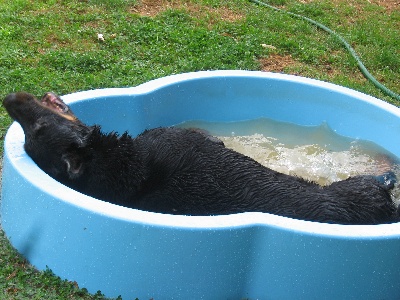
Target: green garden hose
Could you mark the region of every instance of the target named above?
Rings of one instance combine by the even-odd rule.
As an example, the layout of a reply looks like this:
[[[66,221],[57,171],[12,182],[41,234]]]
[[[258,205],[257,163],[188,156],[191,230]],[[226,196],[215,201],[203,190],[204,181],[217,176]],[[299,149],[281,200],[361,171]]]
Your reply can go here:
[[[249,0],[249,1],[272,9],[306,21],[310,23],[327,32],[332,35],[342,43],[345,48],[349,51],[352,56],[356,61],[359,68],[365,77],[375,85],[379,89],[384,93],[389,96],[399,101],[400,101],[400,95],[392,91],[382,84],[371,75],[362,62],[353,48],[347,43],[345,39],[335,32],[324,25],[315,21],[311,19],[288,11],[281,9],[258,0]]]

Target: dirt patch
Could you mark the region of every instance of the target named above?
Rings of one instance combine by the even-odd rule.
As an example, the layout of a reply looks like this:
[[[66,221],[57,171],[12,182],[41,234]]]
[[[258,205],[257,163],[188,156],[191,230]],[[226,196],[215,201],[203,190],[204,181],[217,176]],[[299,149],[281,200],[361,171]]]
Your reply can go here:
[[[389,11],[400,10],[400,1],[398,0],[368,0],[368,2],[373,3],[386,8]]]
[[[385,8],[388,11],[400,10],[400,1],[398,0],[365,0],[371,3],[372,3]],[[333,3],[338,4],[342,4],[354,7],[360,8],[364,5],[358,2],[360,1],[351,0],[349,1],[339,0],[332,0]],[[316,1],[314,0],[300,0],[298,1],[304,4],[306,4]]]
[[[332,80],[336,78],[340,79],[342,72],[329,63],[322,63],[317,66],[312,66],[308,64],[295,60],[291,55],[280,55],[275,53],[271,53],[267,58],[258,59],[261,67],[261,71],[271,72],[282,73],[300,76],[317,78],[317,77],[321,80]],[[349,70],[347,76],[352,78],[356,81],[361,84],[365,83],[367,80],[357,68],[353,70]],[[315,77],[317,73],[319,76]]]
[[[218,16],[219,21],[220,19],[233,22],[242,19],[244,16],[231,10],[227,7],[213,8],[192,3],[187,3],[187,1],[177,0],[141,0],[137,4],[129,10],[133,13],[139,14],[140,16],[155,17],[160,13],[168,9],[181,9],[187,11],[191,15],[195,17],[202,17],[206,15],[213,15]]]
[[[136,13],[140,15],[140,16],[144,16],[153,17],[163,11],[171,8],[175,8],[182,5],[181,1],[175,1],[155,0],[144,0],[137,2],[139,3],[130,9],[131,13]]]
[[[259,60],[261,67],[261,71],[276,72],[283,73],[287,67],[299,66],[301,64],[300,63],[294,60],[291,55],[288,55],[282,56],[278,54],[271,54],[266,58],[262,58]]]

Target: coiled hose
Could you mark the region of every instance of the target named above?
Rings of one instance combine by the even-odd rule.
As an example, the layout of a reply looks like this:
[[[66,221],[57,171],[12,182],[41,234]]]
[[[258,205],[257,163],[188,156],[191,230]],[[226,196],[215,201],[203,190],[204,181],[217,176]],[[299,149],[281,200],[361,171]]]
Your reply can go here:
[[[375,78],[370,73],[366,68],[360,59],[355,51],[350,45],[347,41],[338,34],[324,25],[309,18],[281,9],[258,0],[249,0],[249,1],[269,8],[280,12],[285,13],[293,17],[304,20],[310,23],[327,32],[332,35],[341,42],[344,47],[349,51],[352,56],[356,61],[359,68],[365,77],[384,93],[389,96],[399,101],[400,101],[400,95],[392,91],[382,84]]]

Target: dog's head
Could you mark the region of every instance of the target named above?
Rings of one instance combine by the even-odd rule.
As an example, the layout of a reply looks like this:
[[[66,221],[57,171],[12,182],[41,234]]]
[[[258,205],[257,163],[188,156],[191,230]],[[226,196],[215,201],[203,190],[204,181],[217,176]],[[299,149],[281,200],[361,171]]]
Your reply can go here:
[[[10,116],[22,126],[25,134],[25,149],[29,156],[49,175],[58,179],[72,179],[79,176],[82,172],[83,158],[82,152],[86,145],[88,137],[93,129],[85,125],[80,121],[76,117],[67,105],[56,95],[52,93],[46,93],[39,102],[33,95],[22,92],[10,94],[4,99],[3,104]]]

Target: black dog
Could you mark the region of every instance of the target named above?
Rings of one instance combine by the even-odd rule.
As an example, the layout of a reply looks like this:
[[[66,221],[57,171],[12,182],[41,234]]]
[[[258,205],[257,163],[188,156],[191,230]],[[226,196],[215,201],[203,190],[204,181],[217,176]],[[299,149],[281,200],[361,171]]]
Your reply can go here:
[[[146,131],[134,139],[126,133],[120,136],[114,133],[103,134],[98,126],[87,126],[79,121],[64,102],[54,94],[47,93],[40,102],[32,95],[25,93],[15,93],[7,96],[4,101],[4,105],[11,117],[20,123],[25,133],[25,150],[41,169],[60,182],[76,190],[96,198],[132,208],[169,214],[208,215],[230,214],[250,211],[270,213],[300,219],[331,223],[352,224],[368,224],[398,222],[398,215],[389,191],[393,186],[393,182],[383,183],[373,176],[358,176],[323,187],[296,177],[285,175],[262,166],[250,158],[224,147],[222,142],[198,130],[171,128],[159,128]]]

